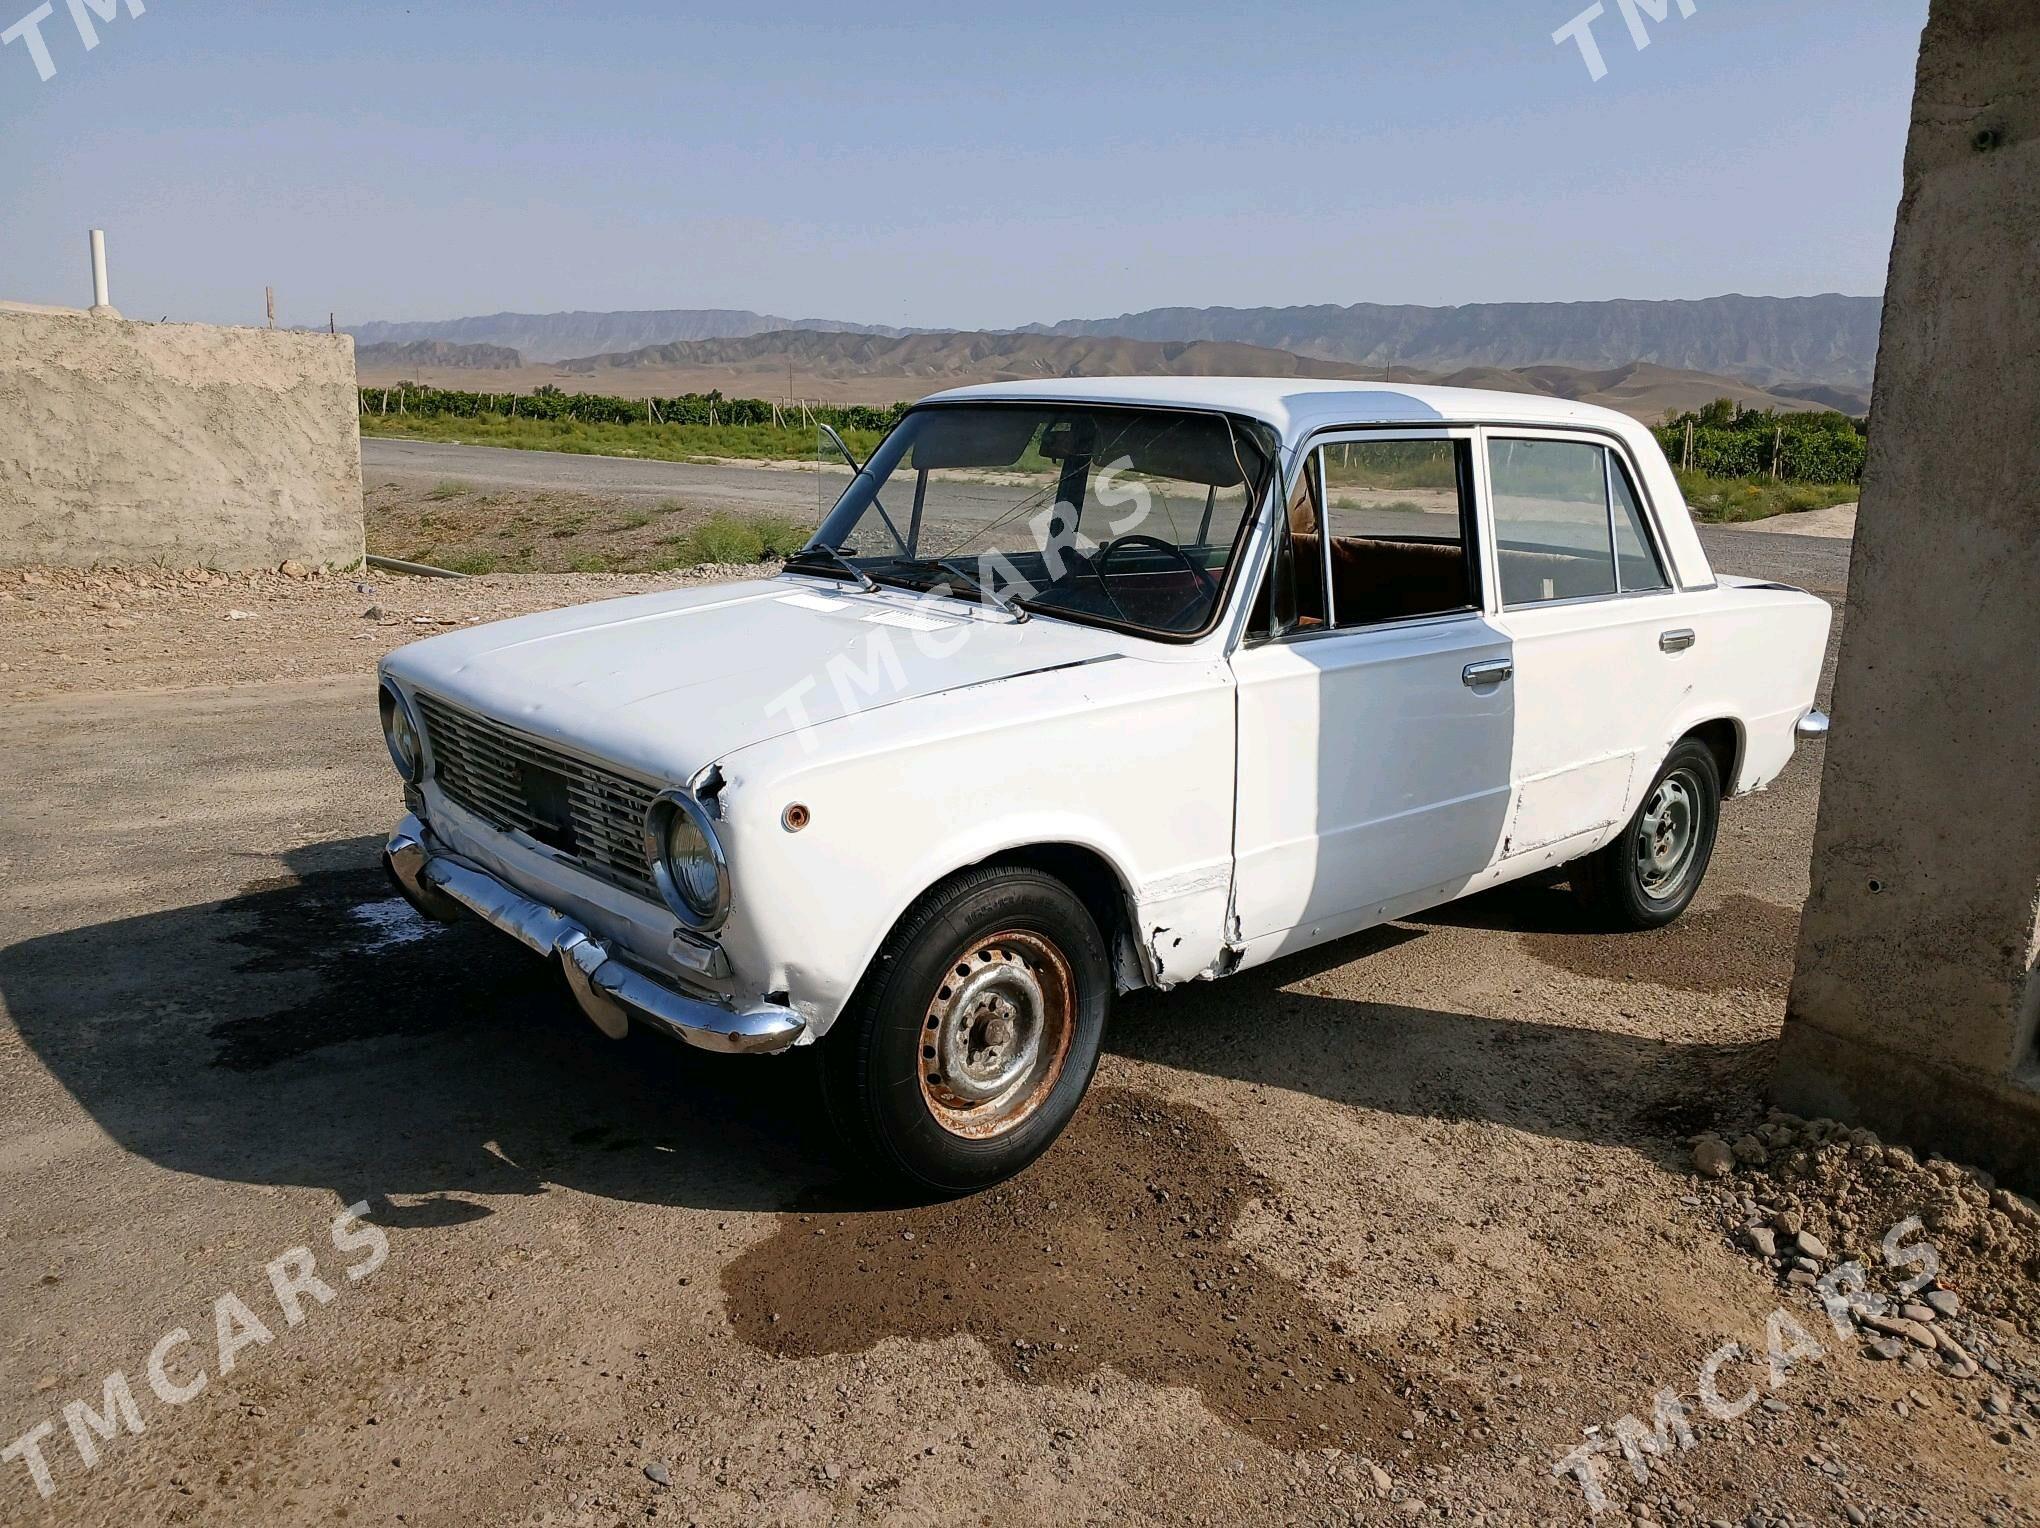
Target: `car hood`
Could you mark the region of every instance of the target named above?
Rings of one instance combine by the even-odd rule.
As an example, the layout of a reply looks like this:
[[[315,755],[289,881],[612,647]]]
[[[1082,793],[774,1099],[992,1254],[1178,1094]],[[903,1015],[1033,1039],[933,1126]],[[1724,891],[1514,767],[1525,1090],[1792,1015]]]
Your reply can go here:
[[[383,669],[400,683],[655,779],[679,783],[736,749],[847,715],[948,690],[1121,655],[1129,638],[1049,618],[1016,623],[958,602],[916,598],[911,592],[888,589],[872,594],[781,579],[676,590],[561,609],[453,632],[404,647],[386,658]]]

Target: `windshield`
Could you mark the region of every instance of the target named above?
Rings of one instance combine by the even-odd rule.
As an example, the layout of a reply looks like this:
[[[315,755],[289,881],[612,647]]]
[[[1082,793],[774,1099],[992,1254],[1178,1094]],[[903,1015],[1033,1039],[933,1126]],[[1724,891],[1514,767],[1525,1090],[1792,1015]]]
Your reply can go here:
[[[1020,614],[1037,611],[1169,637],[1197,636],[1216,622],[1233,560],[1266,480],[1274,442],[1265,427],[1216,415],[1169,409],[1020,403],[927,406],[908,413],[829,513],[808,549],[792,560],[800,570],[950,592]]]

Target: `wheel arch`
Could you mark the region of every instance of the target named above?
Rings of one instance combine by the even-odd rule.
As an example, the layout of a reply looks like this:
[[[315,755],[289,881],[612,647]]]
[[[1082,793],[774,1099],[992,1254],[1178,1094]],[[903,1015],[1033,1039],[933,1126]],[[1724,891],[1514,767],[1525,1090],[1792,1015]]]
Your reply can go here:
[[[1131,889],[1118,868],[1104,854],[1089,845],[1073,842],[1041,842],[1004,849],[977,862],[978,866],[1012,865],[1035,869],[1058,879],[1075,893],[1089,911],[1112,956],[1115,978],[1120,991],[1150,984],[1150,977],[1134,936],[1136,903]]]
[[[1692,724],[1674,741],[1673,746],[1688,740],[1698,741],[1709,750],[1715,761],[1724,798],[1736,794],[1740,768],[1746,746],[1744,730],[1740,722],[1732,717],[1722,716]]]
[[[1135,934],[1138,905],[1129,876],[1113,857],[1095,844],[1068,837],[1045,837],[1012,842],[943,864],[943,869],[924,869],[910,895],[903,900],[865,953],[865,968],[925,897],[955,877],[977,869],[1007,866],[1032,869],[1051,876],[1068,886],[1090,913],[1110,954],[1117,990],[1124,992],[1153,984],[1153,975]]]

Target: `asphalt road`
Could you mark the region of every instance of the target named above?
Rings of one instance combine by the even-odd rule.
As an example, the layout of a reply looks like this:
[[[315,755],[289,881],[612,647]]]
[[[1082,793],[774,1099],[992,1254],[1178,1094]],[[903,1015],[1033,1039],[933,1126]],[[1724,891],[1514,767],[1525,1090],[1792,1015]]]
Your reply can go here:
[[[816,475],[803,464],[779,468],[686,463],[473,446],[369,437],[362,440],[364,481],[369,487],[383,482],[426,487],[452,479],[484,490],[570,493],[654,503],[675,498],[707,509],[795,514],[812,519],[818,512]],[[849,477],[846,472],[825,474],[831,503]]]
[[[816,477],[795,468],[683,463],[368,438],[362,441],[364,477],[369,484],[392,482],[424,488],[451,479],[486,489],[573,493],[656,502],[676,499],[708,509],[791,514],[813,519],[839,491],[847,476],[832,472],[825,476],[826,501],[818,503]],[[1754,535],[1733,527],[1702,526],[1699,534],[1717,571],[1775,579],[1836,597],[1846,592],[1850,545],[1847,539],[1780,534]]]

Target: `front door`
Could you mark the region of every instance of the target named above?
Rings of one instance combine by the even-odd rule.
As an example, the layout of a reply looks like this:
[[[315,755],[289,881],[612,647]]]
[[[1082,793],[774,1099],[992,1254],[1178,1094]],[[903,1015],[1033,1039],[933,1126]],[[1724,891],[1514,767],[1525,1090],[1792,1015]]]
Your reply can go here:
[[[1512,643],[1485,613],[1475,516],[1472,431],[1458,432],[1350,432],[1316,441],[1305,459],[1254,631],[1232,659],[1239,697],[1235,909],[1250,961],[1300,948],[1449,897],[1496,859],[1510,808],[1515,709]]]

